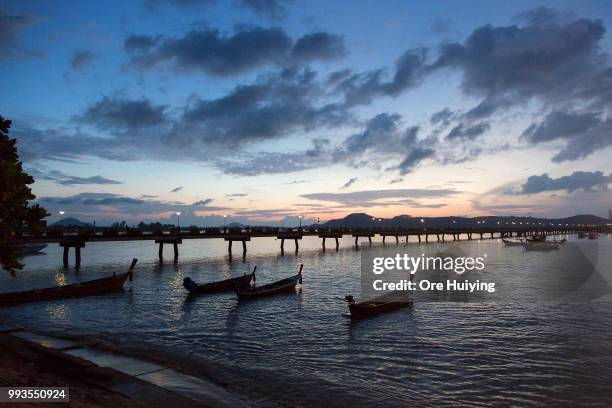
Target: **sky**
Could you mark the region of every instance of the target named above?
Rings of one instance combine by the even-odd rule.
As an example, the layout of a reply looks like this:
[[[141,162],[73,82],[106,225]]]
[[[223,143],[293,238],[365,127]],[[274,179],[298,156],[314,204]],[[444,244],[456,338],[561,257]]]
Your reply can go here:
[[[528,215],[549,218],[588,213],[606,217],[612,204],[612,116],[611,3],[607,1],[469,1],[412,2],[398,1],[202,0],[162,0],[83,2],[0,1],[0,114],[13,121],[11,136],[16,138],[24,168],[36,179],[32,187],[38,202],[50,211],[49,223],[63,215],[102,225],[124,220],[129,224],[158,221],[175,223],[179,211],[182,225],[219,225],[226,221],[256,225],[293,225],[337,218],[363,211],[376,217],[411,216],[441,216]]]

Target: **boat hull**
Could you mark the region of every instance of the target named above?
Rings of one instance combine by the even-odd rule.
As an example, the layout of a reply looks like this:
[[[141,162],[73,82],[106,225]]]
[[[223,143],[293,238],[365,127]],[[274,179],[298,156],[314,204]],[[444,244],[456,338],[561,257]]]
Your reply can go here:
[[[97,280],[57,287],[20,292],[0,294],[0,305],[9,305],[34,302],[62,299],[66,298],[88,296],[103,294],[121,291],[125,282],[129,276],[129,272],[112,277],[99,279]]]
[[[229,279],[223,281],[207,283],[208,284],[195,284],[192,280],[187,281],[188,278],[185,278],[183,286],[189,291],[190,295],[212,293],[218,293],[232,291],[237,287],[245,287],[249,285],[254,275],[251,274]]]
[[[236,294],[240,300],[246,300],[269,296],[278,294],[295,292],[295,288],[299,281],[301,275],[299,275],[271,284],[257,287],[237,289]]]
[[[371,300],[358,303],[352,301],[352,296],[349,297],[350,301],[348,305],[351,319],[362,319],[397,310],[406,307],[411,306],[414,302],[407,295],[403,294],[390,293],[373,299]]]

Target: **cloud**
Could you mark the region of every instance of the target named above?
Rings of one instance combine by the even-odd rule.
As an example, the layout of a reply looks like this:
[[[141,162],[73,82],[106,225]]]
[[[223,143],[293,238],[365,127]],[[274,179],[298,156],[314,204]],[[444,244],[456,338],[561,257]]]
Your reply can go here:
[[[399,160],[399,164],[389,169],[399,169],[401,175],[406,174],[413,170],[423,161],[435,157],[435,148],[437,141],[433,138],[418,139],[420,129],[417,125],[403,129],[400,125],[401,116],[397,114],[382,113],[375,116],[366,122],[363,131],[354,134],[346,138],[339,147],[335,148],[331,153],[334,161],[346,162],[356,167],[362,166],[361,158],[366,157],[370,165],[380,162],[388,163],[390,158],[395,157]]]
[[[44,56],[42,51],[34,49],[28,49],[24,47],[20,38],[22,31],[26,29],[34,24],[34,20],[30,15],[23,13],[12,15],[6,14],[0,9],[0,60],[8,60],[28,57],[41,58]]]
[[[94,126],[100,129],[131,130],[147,128],[160,125],[166,122],[165,111],[167,107],[162,105],[153,105],[151,101],[145,98],[138,100],[131,100],[118,97],[105,97],[86,108],[84,113],[76,117],[77,121]]]
[[[225,207],[217,207],[195,203],[191,205],[182,203],[170,202],[147,198],[138,199],[118,194],[85,192],[74,195],[62,197],[49,196],[40,198],[36,200],[52,214],[57,214],[60,210],[65,211],[67,215],[85,220],[98,220],[98,225],[109,224],[115,221],[127,219],[134,221],[163,221],[172,218],[175,212],[180,211],[182,223],[188,224],[193,223],[199,225],[206,224],[206,220],[197,214],[231,210]],[[220,226],[223,222],[222,215],[212,219]]]
[[[531,143],[540,143],[559,139],[577,137],[600,123],[599,114],[590,112],[581,113],[564,111],[553,111],[547,115],[541,123],[537,124],[533,124],[523,132],[523,136]]]
[[[461,192],[454,189],[395,189],[393,190],[370,190],[345,193],[313,193],[301,195],[300,197],[312,200],[332,202],[341,204],[347,206],[361,207],[371,205],[383,205],[385,201],[379,201],[386,199],[403,199],[414,200],[415,197],[423,198],[442,197],[451,197]]]
[[[283,29],[276,27],[240,26],[230,35],[215,29],[192,30],[177,38],[129,35],[124,42],[124,48],[130,55],[130,66],[142,69],[148,69],[161,64],[167,64],[179,70],[200,71],[213,76],[231,76],[264,66],[290,67],[296,64],[336,59],[344,55],[344,42],[341,36],[320,32],[310,33],[294,40]]]
[[[122,182],[115,180],[106,178],[100,175],[85,177],[71,176],[57,170],[44,171],[37,168],[28,168],[27,172],[37,180],[47,180],[56,182],[58,184],[67,186],[84,185],[107,185],[122,184]]]
[[[472,140],[486,132],[491,126],[487,123],[480,123],[473,125],[469,125],[462,123],[452,128],[445,138],[448,140],[458,139],[467,140]]]
[[[380,96],[388,96],[395,97],[407,89],[417,86],[421,81],[426,71],[426,49],[423,48],[419,49],[412,49],[405,52],[396,60],[393,74],[391,78],[387,79],[386,69],[378,69],[354,74],[340,82],[336,88],[336,92],[341,93],[344,97],[344,102],[346,106],[351,106],[367,104],[371,103],[374,98]]]
[[[345,55],[346,51],[343,38],[339,35],[335,35],[324,32],[318,32],[305,35],[298,39],[293,47],[291,54],[296,61],[313,61],[318,59],[325,60],[331,60]]]
[[[431,115],[430,119],[430,123],[435,125],[439,124],[448,125],[448,124],[450,120],[453,116],[453,112],[447,107]]]
[[[81,70],[92,63],[94,59],[94,54],[89,50],[79,50],[74,52],[71,58],[70,63],[70,67],[74,70]]]
[[[398,166],[401,175],[404,175],[414,170],[417,165],[424,160],[433,157],[435,154],[435,150],[431,148],[419,147],[415,147],[409,151],[409,152],[401,162]]]
[[[463,76],[462,88],[467,94],[490,96],[508,95],[513,93],[524,97],[539,96],[551,96],[560,90],[567,91],[570,84],[591,74],[601,60],[598,44],[603,37],[605,30],[600,20],[581,19],[564,23],[545,18],[530,20],[527,25],[520,27],[515,25],[503,27],[488,25],[478,28],[462,43],[450,43],[442,46],[433,68],[449,67],[461,69]]]
[[[208,198],[206,199],[197,201],[192,204],[194,206],[206,206],[212,202],[214,200],[210,198]]]
[[[172,133],[168,137],[168,141],[195,139],[207,145],[222,146],[234,149],[247,143],[278,138],[297,131],[306,132],[316,128],[341,126],[350,118],[349,114],[338,105],[321,102],[322,91],[315,79],[315,73],[308,69],[298,71],[288,70],[261,77],[250,85],[238,85],[227,95],[214,99],[194,98],[177,121]]]
[[[226,197],[244,197],[249,195],[245,193],[234,193],[232,194],[226,194]]]
[[[173,188],[170,192],[172,193],[176,193],[182,190],[183,190],[183,186],[179,186],[175,188]]]
[[[358,179],[357,177],[352,177],[354,178],[350,178],[341,188],[341,189],[345,189],[349,187],[355,183]]]
[[[580,112],[557,110],[549,113],[540,123],[531,124],[523,133],[522,137],[530,143],[536,144],[558,140],[566,141],[565,145],[553,158],[553,162],[560,162],[581,159],[600,149],[606,148],[612,145],[612,119],[604,119],[600,112]]]
[[[251,10],[256,13],[267,17],[273,19],[280,19],[284,17],[286,13],[286,5],[290,1],[276,0],[239,0],[242,6]]]
[[[587,191],[608,191],[608,184],[612,183],[612,174],[606,176],[602,171],[591,172],[577,171],[568,176],[563,176],[555,179],[550,177],[545,173],[540,176],[534,175],[529,177],[518,194],[535,194],[546,191],[555,191],[564,190],[570,193],[580,189]]]

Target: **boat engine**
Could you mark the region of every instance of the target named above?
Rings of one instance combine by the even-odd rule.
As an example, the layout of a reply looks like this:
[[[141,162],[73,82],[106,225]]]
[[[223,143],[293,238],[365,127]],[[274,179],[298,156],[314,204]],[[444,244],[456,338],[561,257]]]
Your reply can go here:
[[[346,301],[350,304],[354,303],[354,297],[351,295],[346,295],[345,298]]]

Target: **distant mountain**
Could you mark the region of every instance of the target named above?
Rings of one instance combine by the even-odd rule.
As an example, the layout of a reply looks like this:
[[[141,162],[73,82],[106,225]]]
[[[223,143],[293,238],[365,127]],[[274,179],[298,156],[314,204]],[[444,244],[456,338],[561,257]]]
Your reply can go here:
[[[86,223],[74,218],[69,217],[64,219],[63,219],[54,223],[49,226],[52,227],[87,227],[92,225],[90,223]]]
[[[235,229],[240,228],[245,228],[245,225],[240,223],[235,222],[233,223],[227,224],[227,228]],[[223,227],[218,227],[221,228]]]
[[[320,226],[324,228],[373,228],[377,227],[386,228],[406,228],[423,227],[440,228],[484,226],[505,225],[540,224],[544,225],[555,224],[573,224],[604,225],[612,222],[607,219],[593,215],[579,215],[557,219],[530,217],[504,216],[464,217],[413,217],[406,215],[401,215],[390,219],[382,218],[377,218],[365,213],[352,213],[341,219],[330,220]]]
[[[600,217],[593,215],[577,215],[565,218],[558,220],[563,223],[574,224],[600,225],[610,223],[612,223],[610,220]]]

